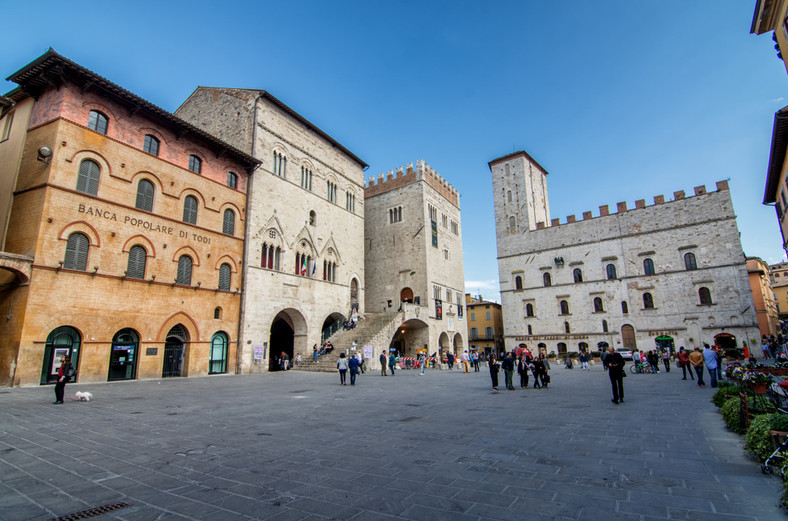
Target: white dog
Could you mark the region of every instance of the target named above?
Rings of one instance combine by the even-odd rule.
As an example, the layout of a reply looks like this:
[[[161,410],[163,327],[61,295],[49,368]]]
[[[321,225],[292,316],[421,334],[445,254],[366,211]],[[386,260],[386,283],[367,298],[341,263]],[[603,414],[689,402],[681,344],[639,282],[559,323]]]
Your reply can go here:
[[[89,402],[93,397],[93,395],[89,392],[83,392],[77,391],[75,394],[76,398],[80,401],[85,401]]]

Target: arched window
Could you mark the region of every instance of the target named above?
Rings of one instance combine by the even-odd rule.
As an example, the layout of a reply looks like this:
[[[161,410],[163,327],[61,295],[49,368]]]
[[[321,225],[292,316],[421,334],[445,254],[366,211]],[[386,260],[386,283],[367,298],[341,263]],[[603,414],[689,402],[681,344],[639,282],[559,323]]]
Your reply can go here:
[[[202,161],[200,158],[195,155],[190,155],[188,169],[193,172],[199,174],[201,173],[201,169]]]
[[[126,273],[127,278],[143,280],[145,278],[145,274],[147,255],[145,248],[139,245],[135,245],[129,250],[128,263]]]
[[[655,273],[654,264],[652,259],[650,258],[646,258],[643,262],[644,270],[644,274],[647,275],[654,275]]]
[[[575,268],[573,271],[573,275],[574,281],[575,283],[579,283],[583,281],[583,279],[582,270],[579,268]]]
[[[510,232],[514,232],[516,229],[516,220],[514,216],[510,216],[509,219],[509,230]]]
[[[89,114],[88,128],[106,136],[108,127],[108,120],[107,116],[100,112],[95,110],[91,110]]]
[[[507,193],[507,202],[512,202],[512,193],[510,189]]]
[[[545,287],[548,287],[552,285],[551,276],[549,272],[545,272],[543,275],[543,283]]]
[[[604,312],[603,303],[602,299],[599,297],[595,297],[593,300],[594,312]]]
[[[565,300],[561,300],[560,303],[560,314],[563,315],[568,315],[569,313],[569,309],[568,302]]]
[[[263,243],[261,257],[261,267],[280,271],[280,264],[281,248],[272,244]]]
[[[523,288],[522,283],[522,277],[518,275],[518,276],[515,277],[515,288],[516,290],[520,290]]]
[[[696,258],[693,252],[689,252],[684,255],[684,261],[686,270],[697,270]]]
[[[626,301],[622,301],[621,303],[622,311],[623,314],[628,314],[628,305]]]
[[[314,226],[316,226],[317,222],[317,218],[315,210],[311,210],[309,214],[309,225]]]
[[[209,374],[219,374],[227,372],[227,358],[228,338],[225,332],[216,332],[211,339],[211,348],[209,366]]]
[[[607,279],[609,280],[613,280],[617,279],[617,277],[616,268],[614,264],[608,264],[606,267],[606,271]]]
[[[710,291],[707,287],[701,287],[698,291],[700,301],[700,305],[711,305],[712,301]]]
[[[603,320],[602,323],[602,328],[603,332],[608,332],[608,324],[606,320]]]
[[[528,330],[528,335],[532,335],[533,334],[532,330],[532,326],[530,325],[527,326]]]
[[[534,315],[534,308],[533,304],[529,303],[527,304],[526,305],[526,316],[529,317],[533,317]]]
[[[214,319],[221,319],[222,317],[222,308],[220,307],[216,307],[214,311]]]
[[[184,202],[183,217],[183,222],[190,224],[196,225],[197,219],[198,203],[197,199],[193,196],[190,195],[185,198]]]
[[[193,263],[191,257],[184,255],[179,258],[178,263],[177,275],[176,280],[176,284],[183,285],[191,285],[192,271],[192,265]]]
[[[564,324],[565,332],[567,333],[571,333],[569,321],[565,321]]]
[[[85,159],[80,164],[78,175],[78,180],[76,190],[83,193],[96,196],[99,184],[100,172],[100,168],[97,163],[89,159]]]
[[[231,286],[231,269],[230,264],[224,263],[220,266],[219,273],[219,278],[218,289],[220,290],[229,291]]]
[[[222,230],[224,234],[234,236],[235,216],[234,212],[230,209],[226,209],[224,212],[223,222],[223,226]]]
[[[654,308],[653,296],[649,293],[648,292],[643,294],[643,304],[645,309],[650,309]]]
[[[238,175],[233,172],[227,172],[227,186],[234,189],[237,189],[238,181]]]
[[[141,179],[138,184],[135,206],[138,209],[150,212],[153,210],[153,200],[155,191],[153,183],[146,179]]]
[[[67,242],[65,256],[63,264],[63,269],[82,271],[86,271],[89,246],[89,240],[87,236],[81,233],[74,233],[69,236]]]
[[[144,139],[143,150],[151,155],[158,156],[160,142],[155,136],[151,135],[146,135]]]

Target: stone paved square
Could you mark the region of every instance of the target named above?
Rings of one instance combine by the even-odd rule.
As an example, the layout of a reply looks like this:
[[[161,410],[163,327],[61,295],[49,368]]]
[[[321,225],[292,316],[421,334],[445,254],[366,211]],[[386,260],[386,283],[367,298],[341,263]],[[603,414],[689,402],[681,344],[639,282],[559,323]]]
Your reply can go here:
[[[93,392],[94,400],[54,406],[53,387],[0,389],[0,520],[47,520],[117,502],[130,504],[96,519],[137,520],[256,519],[279,520],[600,520],[649,521],[662,519],[748,521],[786,519],[778,507],[780,479],[761,474],[758,464],[743,451],[743,438],[725,430],[722,419],[710,400],[714,389],[699,389],[678,372],[628,376],[625,380],[626,403],[611,404],[609,379],[599,363],[586,372],[554,366],[550,388],[491,392],[488,369],[468,375],[456,370],[400,371],[393,377],[370,371],[359,377],[357,385],[341,387],[337,374],[300,372],[68,385],[65,394],[72,399],[76,390]]]

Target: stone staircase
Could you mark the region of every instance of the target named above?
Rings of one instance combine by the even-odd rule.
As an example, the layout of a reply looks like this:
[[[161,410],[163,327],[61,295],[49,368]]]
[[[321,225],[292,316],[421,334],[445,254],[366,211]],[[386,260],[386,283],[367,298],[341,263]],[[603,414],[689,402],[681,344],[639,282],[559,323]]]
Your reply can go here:
[[[375,347],[372,359],[365,360],[365,370],[379,370],[380,366],[378,357],[382,348],[387,349],[397,329],[404,321],[404,313],[393,311],[378,313],[365,313],[358,323],[356,328],[349,330],[339,330],[327,340],[334,345],[334,350],[329,355],[321,355],[318,361],[314,363],[311,352],[302,356],[302,361],[294,370],[325,372],[335,372],[340,353],[350,351],[355,341],[357,350],[363,350],[364,345],[371,345]]]

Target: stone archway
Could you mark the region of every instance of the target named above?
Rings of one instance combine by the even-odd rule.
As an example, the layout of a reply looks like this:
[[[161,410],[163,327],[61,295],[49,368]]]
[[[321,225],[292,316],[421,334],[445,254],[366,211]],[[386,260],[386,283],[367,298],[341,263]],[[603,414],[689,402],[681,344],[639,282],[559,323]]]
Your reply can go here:
[[[441,354],[442,355],[446,353],[451,352],[456,355],[456,351],[454,350],[448,335],[446,332],[441,332],[438,341],[438,347]]]
[[[413,291],[410,287],[406,287],[401,290],[400,295],[400,302],[411,303],[413,303],[414,295],[413,296]]]
[[[300,353],[304,357],[307,352],[307,323],[301,312],[293,308],[288,308],[279,312],[272,321],[270,331],[268,355],[268,370],[278,370],[286,366],[283,361],[283,352],[287,358],[289,368],[296,353]]]
[[[462,353],[466,349],[464,341],[460,333],[456,333],[453,338],[453,347],[454,353]]]
[[[389,348],[395,349],[399,356],[408,357],[415,357],[418,350],[428,348],[429,350],[429,328],[426,323],[418,319],[410,319],[403,323],[398,327],[391,340]]]

